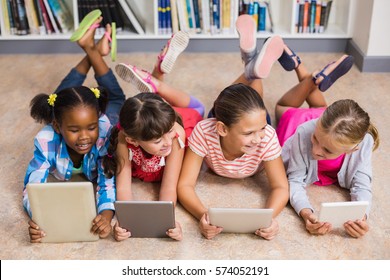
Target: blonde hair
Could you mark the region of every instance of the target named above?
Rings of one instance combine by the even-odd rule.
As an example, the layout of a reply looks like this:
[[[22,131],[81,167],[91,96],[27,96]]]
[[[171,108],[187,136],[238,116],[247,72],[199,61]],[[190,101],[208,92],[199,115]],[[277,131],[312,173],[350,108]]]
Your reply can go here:
[[[374,145],[373,150],[377,149],[379,145],[379,134],[377,128],[370,122],[370,118],[367,112],[366,112],[354,101],[349,99],[345,99],[334,102],[326,109],[320,119],[320,123],[324,131],[332,137],[336,141],[341,144],[348,145],[356,145],[360,143],[368,132],[374,138]]]

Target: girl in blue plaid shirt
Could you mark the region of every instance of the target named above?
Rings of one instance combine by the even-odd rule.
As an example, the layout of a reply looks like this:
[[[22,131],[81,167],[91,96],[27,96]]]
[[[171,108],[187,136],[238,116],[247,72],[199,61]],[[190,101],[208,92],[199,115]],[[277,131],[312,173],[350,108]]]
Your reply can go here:
[[[114,214],[115,189],[114,178],[109,179],[105,177],[102,165],[102,158],[107,154],[108,138],[112,127],[109,118],[105,115],[106,107],[113,112],[120,111],[116,107],[121,106],[125,98],[123,93],[115,77],[102,58],[110,52],[108,37],[104,36],[95,46],[94,37],[94,29],[89,29],[78,42],[81,48],[85,50],[86,55],[61,83],[53,95],[39,94],[31,100],[31,116],[38,122],[46,124],[38,133],[34,140],[35,148],[33,157],[29,164],[24,181],[25,186],[31,182],[46,182],[50,173],[58,180],[66,181],[76,174],[83,174],[89,181],[97,182],[97,191],[96,195],[98,214],[92,222],[91,232],[97,234],[103,239],[111,233],[111,221]],[[46,232],[30,219],[29,226],[30,242],[40,242]],[[91,66],[94,70],[99,87],[91,89],[82,85]],[[30,217],[32,217],[28,196],[24,187],[23,196],[23,204]],[[117,113],[111,115],[111,122],[117,121]],[[107,24],[106,31],[111,33],[111,27]],[[102,20],[101,16],[96,22],[97,25]],[[110,94],[110,100],[108,100],[108,90]]]

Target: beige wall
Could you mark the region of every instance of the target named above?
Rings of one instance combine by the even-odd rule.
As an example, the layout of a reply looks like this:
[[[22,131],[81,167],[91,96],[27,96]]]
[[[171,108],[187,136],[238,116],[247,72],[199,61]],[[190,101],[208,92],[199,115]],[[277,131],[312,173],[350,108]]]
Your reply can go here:
[[[353,23],[354,28],[352,37],[354,42],[355,42],[363,53],[367,56],[390,56],[390,18],[389,14],[390,8],[390,1],[386,0],[356,0],[355,5],[355,17]]]

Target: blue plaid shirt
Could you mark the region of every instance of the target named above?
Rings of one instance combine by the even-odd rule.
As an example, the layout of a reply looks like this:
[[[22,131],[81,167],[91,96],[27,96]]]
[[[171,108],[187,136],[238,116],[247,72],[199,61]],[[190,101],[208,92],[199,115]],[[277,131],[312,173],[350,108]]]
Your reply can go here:
[[[66,144],[62,136],[56,132],[51,125],[46,125],[36,136],[34,140],[35,149],[33,157],[28,166],[24,180],[23,201],[23,205],[28,214],[32,217],[26,186],[29,183],[41,183],[46,182],[49,174],[51,174],[57,179],[61,181],[66,181],[71,179],[72,174],[73,164],[68,153]],[[109,179],[104,175],[102,163],[103,156],[107,154],[107,148],[109,144],[109,138],[111,127],[110,122],[106,115],[102,115],[99,119],[99,136],[96,143],[88,154],[84,155],[82,166],[84,175],[92,182],[97,182],[97,190],[96,197],[98,214],[105,210],[114,210],[114,203],[116,194],[114,177]]]

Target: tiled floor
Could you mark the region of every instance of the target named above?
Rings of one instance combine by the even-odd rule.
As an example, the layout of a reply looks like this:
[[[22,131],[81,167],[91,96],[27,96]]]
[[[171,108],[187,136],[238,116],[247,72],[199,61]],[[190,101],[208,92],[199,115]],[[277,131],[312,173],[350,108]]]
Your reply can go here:
[[[355,99],[368,111],[379,130],[382,142],[380,147],[373,155],[373,205],[370,220],[370,232],[362,239],[351,239],[342,231],[336,231],[325,236],[311,236],[306,232],[300,219],[289,205],[279,216],[280,233],[273,241],[266,241],[249,234],[222,234],[211,240],[204,239],[198,231],[196,220],[179,205],[176,212],[177,219],[183,227],[184,238],[180,243],[167,239],[131,239],[118,243],[111,237],[91,243],[45,244],[30,244],[27,229],[27,217],[22,208],[21,197],[24,173],[33,151],[33,138],[40,128],[29,116],[29,102],[34,95],[41,92],[51,93],[69,69],[77,63],[81,55],[13,55],[0,57],[1,96],[0,103],[1,120],[0,149],[2,160],[0,168],[1,183],[0,200],[4,204],[0,209],[1,224],[0,233],[0,259],[184,259],[237,259],[274,259],[278,260],[303,259],[390,259],[390,193],[389,182],[390,150],[389,137],[390,73],[361,73],[355,66],[326,93],[326,99],[330,102],[343,98]],[[186,90],[200,99],[209,110],[216,95],[240,74],[243,68],[238,53],[183,53],[172,72],[166,80],[175,86]],[[267,194],[267,183],[263,173],[240,181],[218,177],[205,167],[199,177],[196,191],[207,206],[261,207]],[[275,65],[269,78],[264,80],[265,102],[270,111],[280,96],[297,82],[293,72],[285,72],[279,65]],[[336,187],[309,187],[309,192],[316,209],[321,201],[339,201],[348,199],[348,193]],[[321,68],[329,62],[338,58],[340,53],[305,53],[300,56],[310,70]],[[117,61],[130,63],[148,69],[152,68],[157,53],[139,54],[120,54]],[[135,199],[156,199],[158,185],[134,181]],[[136,93],[131,86],[120,81],[128,97]],[[95,86],[92,74],[86,85]]]

